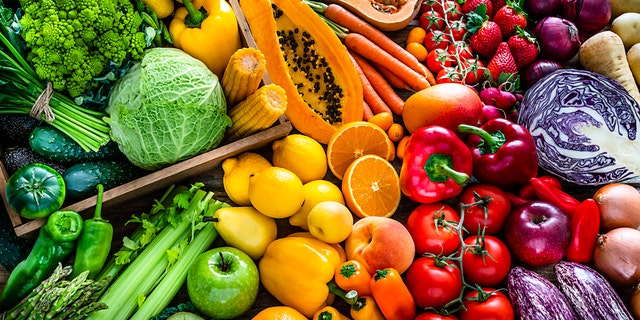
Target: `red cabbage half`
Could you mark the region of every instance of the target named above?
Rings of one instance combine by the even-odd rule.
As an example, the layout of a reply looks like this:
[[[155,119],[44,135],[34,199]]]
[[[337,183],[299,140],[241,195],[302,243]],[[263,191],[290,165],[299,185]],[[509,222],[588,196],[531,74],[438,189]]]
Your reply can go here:
[[[560,69],[549,74],[537,82],[525,93],[519,114],[518,122],[525,126],[532,134],[535,141],[541,168],[569,182],[584,185],[600,185],[612,182],[617,182],[637,176],[640,171],[640,142],[637,137],[640,118],[640,108],[638,104],[619,83],[605,76],[589,71],[574,69]]]

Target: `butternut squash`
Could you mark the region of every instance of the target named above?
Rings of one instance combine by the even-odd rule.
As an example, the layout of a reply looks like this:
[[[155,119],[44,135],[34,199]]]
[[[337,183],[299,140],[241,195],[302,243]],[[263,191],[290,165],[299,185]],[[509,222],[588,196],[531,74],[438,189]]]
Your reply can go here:
[[[363,114],[363,89],[357,72],[349,57],[347,50],[333,31],[314,11],[301,0],[241,0],[240,5],[256,44],[265,56],[267,73],[273,82],[285,89],[288,98],[286,115],[296,129],[323,144],[327,144],[332,134],[344,123],[362,120]]]
[[[339,4],[367,21],[381,31],[397,31],[402,29],[408,25],[418,14],[421,0],[329,0],[328,2]]]

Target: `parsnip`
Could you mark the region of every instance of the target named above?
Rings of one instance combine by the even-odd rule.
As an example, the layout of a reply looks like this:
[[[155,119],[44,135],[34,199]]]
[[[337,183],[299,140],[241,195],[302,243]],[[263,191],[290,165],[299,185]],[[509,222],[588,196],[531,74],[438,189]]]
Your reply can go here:
[[[584,41],[580,47],[579,52],[579,61],[583,67],[587,70],[601,74],[619,82],[632,97],[640,103],[640,93],[629,64],[622,39],[615,33],[611,31],[602,31]]]
[[[636,83],[640,85],[640,43],[637,43],[631,47],[627,53],[627,59],[631,70],[635,79]]]
[[[609,0],[611,4],[612,12],[612,17],[616,17],[626,12],[635,12],[640,13],[640,0]]]
[[[622,40],[627,51],[630,48],[635,44],[640,42],[640,13],[632,12],[626,12],[614,19],[611,24],[611,30],[619,36]]]

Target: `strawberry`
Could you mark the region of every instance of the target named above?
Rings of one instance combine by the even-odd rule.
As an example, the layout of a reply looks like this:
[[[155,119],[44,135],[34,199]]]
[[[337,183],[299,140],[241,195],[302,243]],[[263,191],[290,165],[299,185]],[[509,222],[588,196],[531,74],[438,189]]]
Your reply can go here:
[[[512,74],[518,71],[514,58],[510,50],[509,46],[507,42],[501,42],[495,54],[488,63],[487,68],[490,72],[493,78],[496,79],[503,73]]]
[[[506,1],[508,0],[491,0],[493,5],[494,11],[495,12],[501,8],[506,5]]]
[[[472,35],[469,38],[469,43],[472,49],[481,56],[487,58],[491,57],[495,52],[502,39],[502,34],[499,26],[493,21],[491,21],[486,13],[487,5],[479,4],[476,10],[467,14],[467,32]]]
[[[461,9],[462,13],[467,14],[476,10],[477,6],[481,4],[485,4],[486,6],[486,14],[490,17],[494,16],[493,15],[493,5],[491,1],[492,0],[466,0],[462,6],[461,5]]]
[[[497,23],[502,31],[502,35],[505,39],[509,36],[515,33],[517,27],[525,29],[527,25],[527,18],[526,14],[523,9],[523,0],[508,0],[506,5],[498,9],[493,17],[493,21]]]
[[[513,56],[518,70],[520,70],[527,65],[532,62],[536,59],[539,53],[539,48],[538,44],[535,39],[528,32],[518,27],[516,29],[516,33],[510,37],[507,41],[508,45]]]

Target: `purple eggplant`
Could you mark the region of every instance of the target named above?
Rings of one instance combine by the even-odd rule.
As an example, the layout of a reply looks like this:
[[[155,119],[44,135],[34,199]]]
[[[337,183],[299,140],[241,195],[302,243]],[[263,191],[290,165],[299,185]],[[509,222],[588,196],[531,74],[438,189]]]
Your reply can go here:
[[[518,319],[525,320],[577,320],[579,319],[566,298],[560,290],[551,282],[535,272],[516,265],[509,273],[507,281],[507,289],[514,308],[515,313]]]
[[[599,273],[593,269],[585,265],[578,263],[563,261],[559,261],[554,267],[560,289],[564,294],[580,318],[586,320],[608,319],[625,320],[632,320],[633,318],[621,299],[608,281]]]

